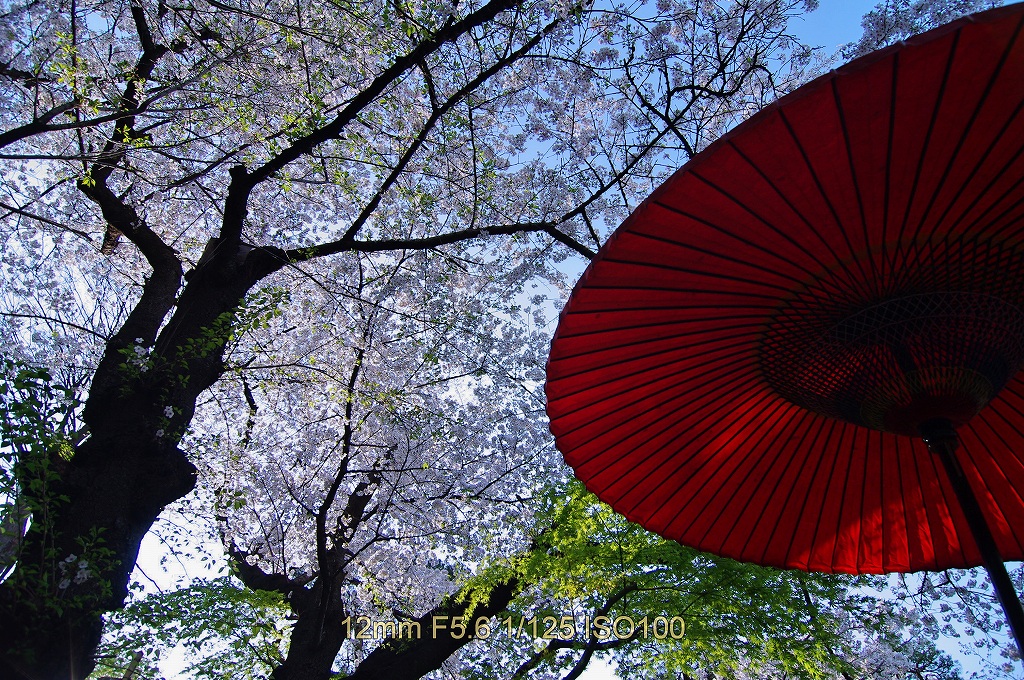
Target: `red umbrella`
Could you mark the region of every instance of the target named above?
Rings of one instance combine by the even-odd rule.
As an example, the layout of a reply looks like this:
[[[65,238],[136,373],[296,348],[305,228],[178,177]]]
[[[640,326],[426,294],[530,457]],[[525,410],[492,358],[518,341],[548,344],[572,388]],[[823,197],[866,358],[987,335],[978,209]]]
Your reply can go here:
[[[681,543],[731,558],[784,568],[851,573],[901,572],[987,565],[1023,650],[1024,616],[1001,561],[1024,557],[1024,291],[1024,3],[971,16],[862,58],[818,79],[760,112],[691,160],[648,198],[611,237],[579,281],[562,315],[548,363],[548,411],[557,446],[590,490],[631,520]]]

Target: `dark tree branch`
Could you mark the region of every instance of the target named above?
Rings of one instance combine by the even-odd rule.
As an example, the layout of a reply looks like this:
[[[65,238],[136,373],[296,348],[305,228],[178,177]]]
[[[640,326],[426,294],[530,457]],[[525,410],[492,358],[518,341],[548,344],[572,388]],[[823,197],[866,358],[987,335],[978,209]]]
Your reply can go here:
[[[288,597],[292,597],[294,593],[305,589],[306,584],[315,578],[316,574],[309,575],[299,579],[293,579],[282,574],[266,572],[256,564],[250,564],[247,560],[253,553],[241,550],[231,542],[225,542],[225,548],[231,560],[233,570],[240,580],[250,589],[276,592]]]
[[[536,652],[518,668],[512,678],[514,680],[527,677],[527,674],[545,660],[553,657],[557,651],[564,649],[583,650],[583,654],[574,666],[571,672],[562,680],[570,680],[579,676],[588,665],[594,653],[618,648],[635,639],[636,635],[607,641],[603,641],[596,637],[595,633],[592,629],[588,634],[588,638],[586,642],[574,640],[553,639],[542,649]],[[641,590],[636,583],[628,582],[606,598],[605,603],[595,613],[591,620],[607,615],[611,608],[629,594]]]
[[[511,601],[523,588],[518,578],[512,577],[507,581],[490,586],[483,601],[473,607],[469,597],[447,596],[438,605],[414,620],[415,629],[421,632],[410,639],[390,639],[372,651],[350,676],[346,680],[415,680],[441,667],[442,663],[461,648],[475,639],[472,635],[475,621],[482,618],[488,620],[506,610]],[[456,617],[462,617],[465,624],[464,634],[457,637],[451,627]]]
[[[136,245],[157,274],[169,274],[176,270],[179,278],[181,274],[181,264],[174,250],[169,246],[153,231],[133,207],[127,204],[103,183],[90,184],[83,180],[79,180],[78,185],[80,190],[100,207],[102,214],[108,224],[121,232]]]
[[[167,47],[154,42],[142,6],[133,4],[131,10],[140,42],[143,49],[134,69],[134,76],[128,79],[118,108],[121,114],[115,121],[113,134],[109,137],[98,162],[93,164],[92,179],[98,184],[104,184],[114,170],[122,162],[127,144],[146,137],[135,130],[135,119],[145,88],[145,81],[150,77],[160,58],[168,51]]]
[[[125,235],[144,254],[154,273],[145,284],[142,297],[122,327],[115,335],[97,370],[97,380],[93,387],[106,388],[118,381],[112,372],[121,361],[117,353],[131,338],[142,338],[146,344],[152,343],[167,313],[173,305],[182,277],[182,267],[175,251],[153,232],[136,210],[107,186],[107,181],[113,171],[124,159],[126,145],[138,137],[134,129],[136,111],[148,78],[167,48],[154,43],[142,7],[133,5],[131,11],[143,50],[135,68],[135,76],[126,83],[120,107],[122,114],[114,121],[114,129],[107,141],[100,161],[93,163],[90,175],[77,181],[79,190],[100,207],[102,213],[110,227]]]
[[[12,68],[9,62],[5,64],[0,64],[0,76],[6,77],[27,87],[31,88],[45,82],[52,82],[52,78],[21,69]]]
[[[565,245],[579,254],[588,259],[592,259],[596,256],[596,252],[585,246],[575,239],[569,236],[555,227],[553,224],[543,230],[556,241]],[[573,211],[574,215],[578,211]]]
[[[78,230],[56,221],[28,211],[21,207],[13,206],[0,202],[0,209],[7,210],[9,215],[16,214],[60,229],[74,234],[92,243],[92,236],[84,231]],[[8,216],[2,215],[0,219]]]
[[[563,21],[560,17],[548,24],[545,28],[506,58],[496,62],[468,82],[441,105],[435,105],[430,115],[418,134],[375,194],[367,204],[340,240],[345,242],[354,240],[359,230],[376,209],[383,197],[395,182],[428,137],[430,132],[441,118],[489,79],[505,68],[522,58]],[[431,101],[435,100],[434,88],[426,66],[421,66],[427,83]],[[330,247],[330,243],[322,247]]]
[[[317,554],[318,561],[322,570],[326,570],[333,560],[328,547],[329,534],[327,528],[327,518],[330,511],[333,506],[341,485],[347,474],[348,466],[352,453],[352,438],[354,433],[353,420],[354,416],[355,388],[364,357],[365,348],[361,347],[357,351],[347,385],[347,401],[345,409],[345,423],[342,438],[341,463],[317,513],[316,522]]]
[[[73,100],[51,108],[30,122],[0,133],[0,149],[21,139],[44,132],[57,129],[78,127],[78,122],[64,126],[49,126],[50,121],[62,114],[76,109],[81,103],[77,100]]]
[[[309,249],[298,249],[286,251],[283,256],[290,262],[299,262],[314,258],[346,251],[359,252],[377,252],[397,250],[424,250],[476,238],[483,238],[493,235],[508,235],[524,233],[544,232],[588,258],[594,257],[594,252],[558,230],[553,222],[536,222],[494,226],[483,229],[466,229],[428,237],[401,239],[388,239],[369,241],[351,241],[339,240],[319,247],[317,252],[309,252]]]
[[[91,335],[105,342],[109,340],[109,338],[94,330],[77,324],[59,319],[42,315],[8,312],[0,312],[0,316],[5,316],[13,318],[23,318],[43,320],[81,331]]]
[[[374,101],[405,72],[422,62],[446,43],[454,41],[471,30],[486,23],[502,12],[516,6],[516,0],[493,0],[457,22],[447,23],[428,39],[424,40],[408,53],[398,58],[350,101],[333,121],[294,141],[291,145],[262,165],[249,172],[242,166],[236,166],[233,170],[225,204],[225,218],[220,237],[236,243],[241,236],[249,194],[255,186],[296,160],[309,154],[320,145],[339,136],[345,127],[356,118],[357,114]]]

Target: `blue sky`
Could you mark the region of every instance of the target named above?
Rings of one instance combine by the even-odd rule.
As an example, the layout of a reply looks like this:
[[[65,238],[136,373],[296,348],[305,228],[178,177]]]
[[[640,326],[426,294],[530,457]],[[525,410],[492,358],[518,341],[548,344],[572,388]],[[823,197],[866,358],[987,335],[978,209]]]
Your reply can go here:
[[[876,4],[876,0],[820,0],[819,8],[795,23],[793,31],[808,43],[825,47],[827,53],[833,52],[837,46],[858,39],[861,33],[860,18]]]

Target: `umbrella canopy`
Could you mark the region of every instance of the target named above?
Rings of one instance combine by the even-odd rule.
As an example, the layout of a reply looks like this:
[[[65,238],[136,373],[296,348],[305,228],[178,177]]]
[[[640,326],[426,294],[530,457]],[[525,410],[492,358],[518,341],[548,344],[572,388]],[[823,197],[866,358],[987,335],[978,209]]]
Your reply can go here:
[[[627,518],[680,543],[743,561],[823,572],[880,573],[976,566],[983,561],[948,474],[920,436],[934,420],[955,425],[961,442],[956,456],[1003,559],[1024,560],[1024,168],[1024,4],[972,16],[862,58],[810,83],[757,114],[691,160],[647,199],[609,239],[577,285],[561,317],[548,364],[548,411],[557,446],[588,488]]]

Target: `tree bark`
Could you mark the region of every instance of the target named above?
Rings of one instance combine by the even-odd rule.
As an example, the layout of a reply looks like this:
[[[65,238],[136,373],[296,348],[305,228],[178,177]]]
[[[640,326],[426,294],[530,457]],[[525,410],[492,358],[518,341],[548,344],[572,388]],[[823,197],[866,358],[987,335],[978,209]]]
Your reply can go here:
[[[489,619],[505,611],[510,603],[521,592],[522,584],[514,577],[506,582],[493,585],[486,601],[471,608],[470,602],[451,595],[415,621],[419,626],[420,633],[410,639],[391,639],[373,650],[346,680],[414,680],[440,668],[444,661],[473,640],[474,622],[481,618]],[[457,637],[452,630],[455,617],[464,617],[465,634]],[[435,621],[444,624],[444,628],[435,625]]]
[[[347,614],[340,594],[342,579],[319,577],[311,588],[293,592],[291,601],[293,608],[298,614],[298,619],[291,633],[288,654],[283,663],[275,669],[271,676],[272,680],[325,680],[331,676],[332,667],[344,641],[347,632],[342,623]]]
[[[207,249],[211,257],[191,275],[166,326],[153,341],[155,332],[171,305],[179,278],[156,270],[148,281],[141,300],[119,332],[110,340],[93,380],[83,414],[90,433],[67,462],[54,453],[50,459],[57,473],[48,495],[61,498],[47,508],[46,517],[35,516],[23,542],[16,571],[0,588],[0,677],[21,680],[86,677],[96,665],[93,656],[102,632],[102,611],[122,608],[142,538],[165,506],[188,494],[195,486],[197,470],[177,446],[194,413],[197,397],[223,373],[223,353],[237,308],[252,285],[283,264],[277,253],[239,245],[223,248],[214,240]],[[152,347],[148,360],[135,353],[134,347]],[[28,489],[32,480],[20,479],[21,488]]]
[[[195,468],[173,444],[158,442],[152,431],[147,433],[139,424],[120,433],[108,428],[93,435],[80,446],[60,474],[54,492],[67,498],[45,519],[35,517],[25,539],[16,571],[0,588],[0,637],[3,641],[0,677],[36,680],[85,677],[94,667],[92,656],[102,633],[101,611],[122,607],[141,540],[165,505],[187,494],[195,485]],[[82,559],[89,576],[79,583],[75,579]],[[126,422],[137,413],[124,413]]]
[[[506,610],[511,601],[521,592],[523,585],[518,578],[511,576],[506,580],[492,585],[487,592],[475,592],[472,597],[458,593],[446,597],[436,606],[418,618],[402,621],[398,636],[384,642],[370,653],[347,678],[351,680],[412,680],[440,668],[444,661],[474,639],[475,622],[482,618],[488,620]],[[231,546],[230,551],[236,574],[249,588],[276,591],[285,595],[298,619],[292,631],[287,659],[270,675],[273,680],[327,680],[333,677],[332,667],[346,638],[358,632],[359,628],[344,606],[340,592],[343,581],[339,572],[332,578],[317,573],[312,586],[280,574],[268,573],[246,562],[247,554]],[[461,617],[463,635],[456,635],[456,617]]]

